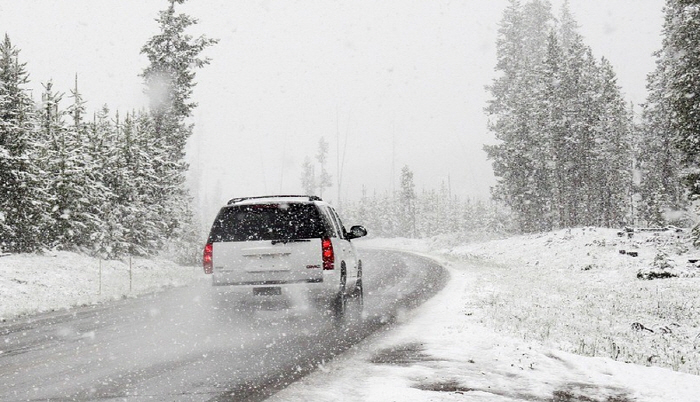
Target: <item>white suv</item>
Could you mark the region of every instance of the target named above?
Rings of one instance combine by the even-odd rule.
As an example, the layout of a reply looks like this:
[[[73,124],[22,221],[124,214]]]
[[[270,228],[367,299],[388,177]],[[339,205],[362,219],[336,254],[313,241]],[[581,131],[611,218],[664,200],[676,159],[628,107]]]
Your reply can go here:
[[[354,226],[347,232],[335,210],[327,203],[314,196],[265,196],[232,199],[219,212],[212,226],[203,256],[204,273],[213,275],[213,285],[221,292],[247,297],[272,298],[302,296],[311,301],[323,303],[337,316],[343,316],[348,296],[363,299],[362,274],[362,263],[351,240],[368,234],[363,226]]]

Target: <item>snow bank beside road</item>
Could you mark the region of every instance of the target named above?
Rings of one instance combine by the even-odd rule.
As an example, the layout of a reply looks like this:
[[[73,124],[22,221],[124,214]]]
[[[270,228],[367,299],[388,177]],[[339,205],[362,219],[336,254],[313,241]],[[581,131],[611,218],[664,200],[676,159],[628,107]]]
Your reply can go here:
[[[154,260],[137,258],[123,261],[103,260],[68,252],[58,252],[50,254],[22,254],[0,257],[0,321],[21,315],[85,305],[148,293],[167,287],[184,285],[204,276],[199,267],[184,267],[163,259]]]
[[[473,300],[472,293],[480,288],[479,279],[473,275],[474,266],[470,263],[442,260],[452,274],[452,280],[440,294],[406,316],[395,326],[364,341],[349,352],[272,397],[269,402],[336,401],[368,402],[407,401],[517,401],[521,400],[556,401],[601,401],[636,402],[697,401],[700,394],[700,377],[655,367],[646,367],[618,362],[609,359],[584,357],[564,352],[503,334],[497,334],[484,323],[484,313]]]
[[[608,229],[581,228],[535,235],[523,236],[480,244],[466,245],[442,252],[461,261],[477,261],[490,265],[491,269],[479,271],[479,279],[491,289],[477,293],[477,301],[487,313],[489,326],[501,331],[577,354],[607,357],[620,361],[665,367],[693,374],[700,374],[700,268],[687,261],[695,259],[696,251],[686,234],[673,231],[659,232],[636,232],[629,238],[625,232],[621,238],[617,231]],[[649,272],[665,273],[668,279],[644,280]]]
[[[637,279],[637,272],[652,266],[659,255],[679,267],[690,254],[687,238],[669,233],[658,234],[646,233],[620,237],[612,230],[582,228],[440,249],[441,241],[389,240],[371,240],[363,243],[368,246],[426,252],[451,269],[452,281],[440,294],[406,316],[390,331],[374,335],[351,351],[273,397],[270,401],[454,401],[467,399],[475,401],[510,401],[517,400],[653,402],[669,401],[700,402],[700,376],[645,365],[655,364],[692,372],[700,364],[694,336],[698,331],[698,278],[679,278],[651,281]],[[655,328],[654,332],[634,328],[635,322]],[[626,250],[635,250],[638,257],[631,257]],[[643,360],[644,365],[625,362]],[[668,325],[671,332],[659,330]]]

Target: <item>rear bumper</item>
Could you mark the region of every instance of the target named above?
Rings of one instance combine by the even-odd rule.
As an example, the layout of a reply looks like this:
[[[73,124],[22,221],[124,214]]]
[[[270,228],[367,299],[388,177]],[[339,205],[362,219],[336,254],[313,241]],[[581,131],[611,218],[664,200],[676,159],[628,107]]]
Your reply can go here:
[[[269,286],[292,285],[303,284],[320,283],[324,283],[323,278],[319,278],[300,280],[293,280],[289,281],[285,280],[269,280],[249,281],[233,282],[224,280],[220,278],[214,277],[213,286]]]
[[[338,294],[339,288],[339,281],[334,274],[329,272],[320,278],[312,278],[301,280],[260,280],[238,281],[227,279],[225,275],[221,276],[214,274],[212,282],[213,287],[213,291],[221,295],[225,295],[227,300],[243,300],[249,298],[261,299],[262,298],[274,298],[305,299],[312,301],[327,302],[332,299]],[[262,296],[258,295],[260,288],[280,288],[280,295],[270,296]]]

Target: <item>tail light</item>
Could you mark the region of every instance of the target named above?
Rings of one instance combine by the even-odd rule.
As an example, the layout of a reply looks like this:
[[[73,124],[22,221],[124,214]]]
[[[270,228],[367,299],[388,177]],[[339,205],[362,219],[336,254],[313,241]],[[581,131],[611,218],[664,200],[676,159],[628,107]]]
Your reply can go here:
[[[213,274],[213,243],[207,243],[204,248],[203,257],[203,268],[205,274]]]
[[[334,252],[332,243],[330,238],[322,238],[322,248],[323,270],[334,270]]]

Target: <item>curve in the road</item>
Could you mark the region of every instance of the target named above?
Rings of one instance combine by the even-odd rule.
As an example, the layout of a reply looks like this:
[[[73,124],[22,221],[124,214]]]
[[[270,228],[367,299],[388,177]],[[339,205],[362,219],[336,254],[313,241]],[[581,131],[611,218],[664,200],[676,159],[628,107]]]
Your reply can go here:
[[[69,312],[40,315],[0,325],[0,401],[48,400],[94,400],[118,398],[131,400],[204,401],[260,401],[313,371],[370,334],[391,323],[402,309],[411,309],[436,294],[448,282],[449,272],[432,259],[395,250],[362,250],[364,266],[365,301],[362,319],[352,314],[341,324],[316,310],[274,309],[253,312],[219,311],[210,308],[202,294],[209,287],[194,286]]]

